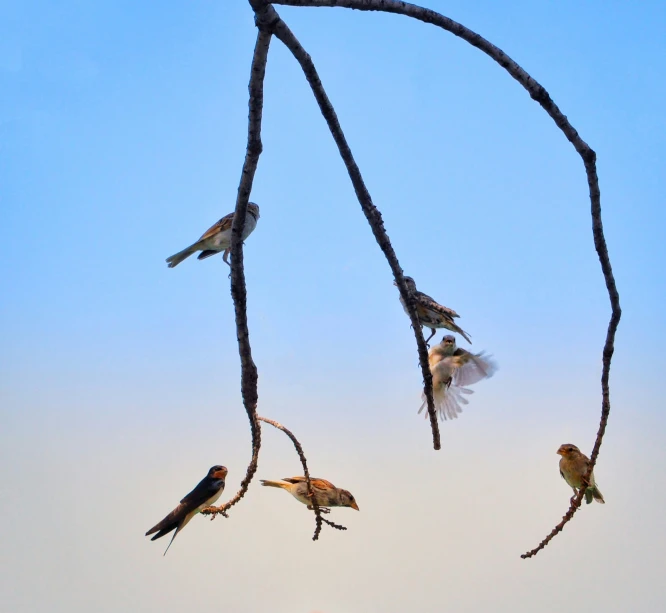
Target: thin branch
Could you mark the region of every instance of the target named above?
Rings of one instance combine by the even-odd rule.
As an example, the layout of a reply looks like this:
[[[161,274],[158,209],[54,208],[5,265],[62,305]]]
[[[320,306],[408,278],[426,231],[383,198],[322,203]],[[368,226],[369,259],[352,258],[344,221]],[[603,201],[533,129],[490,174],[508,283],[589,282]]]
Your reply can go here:
[[[478,34],[458,23],[434,11],[412,4],[391,0],[276,0],[276,4],[317,7],[343,7],[368,11],[380,11],[404,15],[443,28],[481,50],[501,66],[526,89],[532,98],[540,104],[572,144],[583,160],[587,177],[591,206],[592,226],[594,243],[600,262],[612,309],[602,356],[602,373],[601,378],[602,398],[600,423],[592,452],[588,471],[584,478],[584,484],[589,483],[589,479],[595,465],[606,428],[610,410],[609,387],[609,376],[615,336],[621,315],[621,307],[604,235],[601,214],[600,192],[596,167],[596,154],[580,136],[554,102],[546,90],[521,67],[500,49]],[[538,547],[522,555],[521,558],[529,558],[545,547],[573,516],[580,506],[585,487],[583,487],[576,498],[572,500],[570,507],[563,519]]]
[[[432,377],[428,363],[428,352],[416,311],[416,306],[412,294],[408,291],[404,278],[403,272],[384,226],[381,213],[373,203],[370,195],[344,135],[335,111],[325,91],[311,58],[291,31],[270,4],[260,0],[250,0],[252,7],[266,12],[270,20],[273,33],[287,46],[301,66],[338,148],[349,175],[359,202],[375,237],[390,266],[402,298],[407,306],[417,345],[432,433],[434,450],[439,450],[441,446],[439,429],[433,396]]]
[[[322,525],[322,521],[333,527],[340,530],[347,530],[347,528],[325,519],[322,517],[320,508],[317,502],[312,489],[311,478],[309,472],[305,455],[301,445],[291,431],[278,422],[258,415],[257,419],[269,424],[285,433],[291,440],[299,456],[302,465],[307,487],[307,493],[316,518],[316,526],[312,541],[318,540]]]
[[[249,115],[247,148],[238,193],[232,228],[231,258],[231,293],[234,303],[237,334],[241,364],[241,389],[243,401],[250,422],[252,441],[252,457],[239,490],[233,498],[219,507],[210,507],[204,510],[205,514],[223,514],[244,496],[257,469],[258,459],[261,443],[261,428],[257,418],[258,391],[257,386],[258,377],[257,369],[252,357],[247,319],[247,297],[243,261],[243,248],[242,235],[246,217],[247,207],[259,158],[262,151],[261,126],[263,103],[263,85],[268,51],[272,34],[258,23],[259,30],[253,57],[249,87]]]

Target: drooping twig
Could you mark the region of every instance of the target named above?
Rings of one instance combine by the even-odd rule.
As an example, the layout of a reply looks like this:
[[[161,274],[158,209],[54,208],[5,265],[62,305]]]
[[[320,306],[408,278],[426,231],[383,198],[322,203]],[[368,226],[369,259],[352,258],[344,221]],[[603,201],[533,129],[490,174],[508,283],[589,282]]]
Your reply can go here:
[[[602,356],[602,370],[601,381],[602,393],[601,418],[584,484],[589,483],[589,479],[596,462],[605,431],[610,410],[609,387],[609,375],[614,346],[614,341],[621,314],[619,298],[604,235],[601,214],[600,194],[596,166],[596,154],[580,136],[543,87],[513,60],[500,49],[481,36],[457,22],[429,9],[397,0],[276,0],[275,4],[316,7],[343,7],[368,11],[380,11],[401,14],[443,28],[481,50],[495,61],[526,89],[532,98],[540,104],[572,144],[583,160],[587,177],[591,207],[593,237],[608,292],[612,310]],[[545,547],[573,516],[580,505],[586,487],[583,487],[562,520],[538,547],[522,555],[521,558],[529,558]]]
[[[322,517],[320,508],[317,502],[312,489],[311,479],[308,468],[306,459],[301,445],[291,431],[278,422],[258,415],[257,419],[269,424],[282,431],[290,438],[299,456],[303,469],[304,475],[306,479],[308,497],[310,498],[312,507],[315,514],[316,522],[316,526],[312,541],[318,540],[321,530],[323,522],[339,530],[346,530],[347,528],[337,524]]]
[[[219,507],[209,507],[202,513],[215,515],[221,513],[226,516],[225,512],[243,497],[257,469],[258,459],[261,443],[261,429],[257,417],[258,392],[257,388],[258,374],[252,357],[247,319],[246,299],[247,297],[243,261],[243,249],[242,234],[245,223],[247,207],[258,162],[262,150],[261,135],[261,126],[263,103],[263,85],[268,51],[271,38],[270,30],[262,28],[258,18],[259,29],[253,57],[249,87],[249,115],[247,148],[238,191],[232,230],[231,257],[231,292],[234,304],[241,368],[241,389],[243,401],[250,422],[252,441],[252,456],[239,490],[233,498]]]
[[[254,9],[265,11],[270,16],[272,31],[289,49],[301,66],[338,148],[349,175],[359,202],[375,237],[390,266],[402,298],[407,306],[417,345],[432,433],[434,450],[439,450],[441,446],[439,429],[433,396],[432,377],[428,363],[428,352],[416,311],[415,302],[405,283],[403,272],[383,224],[382,215],[373,202],[343,132],[334,109],[325,91],[311,58],[291,31],[273,8],[263,0],[249,0]]]

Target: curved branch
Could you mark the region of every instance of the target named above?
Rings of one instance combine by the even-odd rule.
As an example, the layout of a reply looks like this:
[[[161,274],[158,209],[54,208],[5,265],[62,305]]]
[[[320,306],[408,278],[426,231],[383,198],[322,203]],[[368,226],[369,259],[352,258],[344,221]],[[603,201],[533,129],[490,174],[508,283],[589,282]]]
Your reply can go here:
[[[276,0],[276,4],[317,7],[343,7],[368,11],[380,11],[404,15],[443,28],[481,50],[501,66],[526,89],[532,98],[539,103],[572,144],[583,160],[588,181],[594,244],[599,258],[611,305],[611,314],[602,356],[602,373],[601,377],[602,399],[600,422],[584,483],[588,483],[597,459],[607,423],[610,410],[609,387],[609,376],[616,332],[621,316],[621,307],[604,235],[601,214],[600,192],[596,167],[596,154],[580,136],[554,102],[546,90],[521,67],[500,49],[478,34],[459,23],[431,10],[415,5],[394,0]],[[536,554],[556,535],[573,516],[580,506],[585,486],[572,502],[568,511],[561,521],[538,547],[522,555],[521,558],[529,558]]]
[[[318,504],[312,490],[311,479],[307,465],[307,461],[304,454],[302,447],[299,442],[290,430],[285,427],[278,422],[258,415],[257,419],[269,424],[285,433],[291,440],[299,456],[303,469],[306,480],[308,497],[310,498],[312,507],[316,518],[316,526],[312,541],[317,541],[322,527],[322,521],[339,530],[345,530],[348,529],[323,518]]]
[[[259,31],[257,37],[252,64],[249,86],[249,115],[247,148],[238,193],[232,228],[231,257],[231,293],[234,303],[237,334],[241,364],[241,389],[243,401],[250,422],[252,441],[252,456],[239,490],[233,498],[219,507],[209,507],[202,512],[206,514],[223,514],[244,496],[256,471],[261,443],[261,429],[257,417],[258,392],[257,388],[258,374],[252,357],[247,319],[247,297],[243,261],[243,249],[242,234],[245,223],[247,207],[259,158],[262,151],[261,134],[261,125],[263,105],[263,84],[271,35],[270,31],[262,29],[258,19]]]
[[[311,58],[291,31],[270,4],[266,4],[265,0],[249,0],[255,10],[265,11],[275,36],[281,40],[299,62],[338,148],[349,175],[359,202],[376,239],[390,266],[402,298],[407,306],[416,341],[432,433],[434,450],[439,450],[441,446],[439,429],[433,396],[432,377],[428,363],[428,352],[416,311],[416,306],[412,294],[408,291],[404,278],[403,272],[384,226],[381,213],[373,203],[370,195],[345,137],[334,109],[325,91]]]

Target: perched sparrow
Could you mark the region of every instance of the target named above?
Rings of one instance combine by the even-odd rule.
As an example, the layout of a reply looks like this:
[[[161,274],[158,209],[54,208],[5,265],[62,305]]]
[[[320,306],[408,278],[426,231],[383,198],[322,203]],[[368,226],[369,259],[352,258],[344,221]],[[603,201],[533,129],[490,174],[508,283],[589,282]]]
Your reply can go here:
[[[573,489],[576,495],[582,484],[582,479],[586,472],[589,466],[589,460],[574,444],[563,444],[558,449],[557,454],[562,456],[559,463],[560,473],[565,482]],[[605,504],[605,500],[596,485],[593,472],[589,480],[589,485],[585,492],[585,499],[587,504],[591,503],[593,499],[600,503]]]
[[[332,507],[350,507],[358,511],[359,508],[353,496],[349,491],[337,488],[327,480],[315,478],[311,478],[311,484],[313,493],[318,506],[323,508]],[[312,509],[311,502],[307,492],[307,483],[305,477],[301,476],[285,478],[281,481],[260,480],[263,486],[282,488],[286,490],[294,496],[297,500],[306,505],[310,509]]]
[[[433,392],[435,407],[442,420],[457,418],[458,414],[462,412],[461,404],[468,404],[467,399],[462,395],[474,393],[465,387],[492,376],[497,369],[496,363],[483,353],[474,354],[456,347],[455,338],[451,335],[446,335],[439,344],[429,350],[429,365],[433,378]],[[426,405],[425,395],[421,394],[423,402],[418,413],[423,411]]]
[[[471,345],[471,341],[468,335],[454,323],[453,319],[460,317],[455,311],[439,304],[431,297],[417,290],[415,282],[411,277],[405,276],[405,282],[410,293],[414,296],[418,318],[421,325],[431,330],[431,335],[426,339],[426,343],[434,336],[437,328],[444,328],[460,334]],[[401,295],[399,298],[405,312],[409,314],[407,307]],[[397,282],[393,283],[397,286]]]
[[[205,232],[198,241],[181,251],[167,258],[168,267],[172,268],[197,251],[201,251],[198,257],[199,261],[223,251],[223,261],[229,265],[228,258],[231,248],[231,231],[234,213],[230,213],[222,218]],[[255,228],[260,215],[258,205],[250,202],[248,206],[245,224],[242,236],[242,241],[247,238]]]
[[[224,490],[227,467],[217,465],[210,468],[208,473],[191,492],[182,499],[179,505],[162,520],[147,532],[146,536],[156,533],[151,540],[156,540],[174,530],[176,530],[164,553],[165,555],[176,536],[194,516],[204,508],[213,504],[220,496]]]

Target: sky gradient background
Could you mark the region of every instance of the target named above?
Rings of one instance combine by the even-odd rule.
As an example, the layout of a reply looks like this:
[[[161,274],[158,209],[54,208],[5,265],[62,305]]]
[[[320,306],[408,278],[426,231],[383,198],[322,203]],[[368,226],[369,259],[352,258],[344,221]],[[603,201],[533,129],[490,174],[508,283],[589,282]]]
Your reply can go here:
[[[418,416],[420,378],[414,340],[387,265],[367,226],[335,146],[297,63],[277,40],[271,44],[265,88],[264,147],[251,198],[262,206],[260,224],[246,243],[249,322],[260,382],[259,412],[290,427],[304,446],[313,473],[353,492],[362,511],[335,510],[331,518],[348,526],[345,534],[325,528],[318,543],[312,543],[313,518],[287,494],[254,486],[227,519],[194,519],[163,559],[164,540],[152,544],[143,535],[217,462],[230,468],[224,500],[235,494],[250,456],[249,427],[240,399],[239,364],[227,268],[218,257],[168,270],[163,259],[189,244],[234,206],[247,130],[247,84],[256,31],[246,2],[164,2],[157,5],[105,1],[0,3],[0,248],[4,265],[0,310],[0,513],[2,520],[0,595],[11,613],[218,610],[287,613],[401,613],[408,610],[477,612],[656,611],[662,603],[666,544],[663,374],[664,210],[666,7],[662,2],[428,2],[498,45],[542,83],[598,156],[604,225],[623,310],[611,375],[611,418],[595,475],[608,504],[585,507],[547,549],[528,562],[518,557],[545,537],[567,508],[570,490],[558,475],[556,447],[572,441],[589,455],[599,419],[601,351],[611,310],[592,240],[587,187],[582,161],[552,121],[518,84],[482,53],[442,30],[397,16],[328,9],[276,7],[314,59],[404,269],[422,289],[461,314],[460,325],[500,363],[495,378],[479,383],[462,418],[442,425],[442,451],[433,452],[428,424]],[[281,478],[302,470],[288,438],[266,425],[258,478]]]

